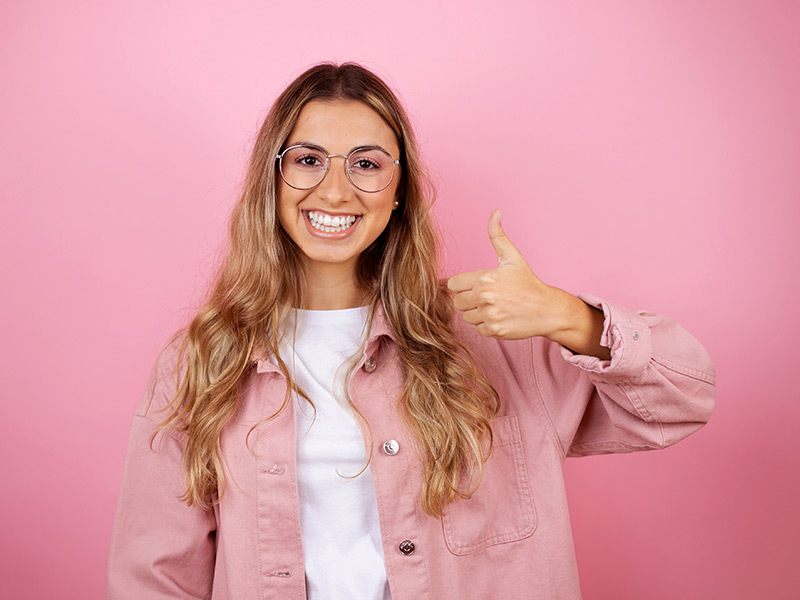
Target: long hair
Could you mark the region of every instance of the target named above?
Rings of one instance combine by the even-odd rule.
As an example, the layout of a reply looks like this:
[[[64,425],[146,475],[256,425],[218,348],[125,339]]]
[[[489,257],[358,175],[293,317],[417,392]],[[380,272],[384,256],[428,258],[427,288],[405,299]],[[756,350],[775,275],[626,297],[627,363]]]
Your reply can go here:
[[[358,64],[322,64],[312,67],[295,79],[275,101],[261,128],[253,150],[242,191],[231,217],[229,250],[208,299],[186,329],[175,335],[180,341],[178,390],[158,431],[169,427],[187,434],[183,457],[186,491],[182,500],[207,509],[224,494],[225,484],[220,442],[221,431],[237,409],[239,383],[252,364],[252,354],[260,350],[274,357],[289,384],[281,411],[289,404],[292,389],[300,391],[277,352],[283,324],[292,307],[304,307],[304,270],[299,249],[281,227],[276,212],[277,178],[276,158],[294,127],[302,108],[312,100],[339,99],[363,102],[377,112],[393,130],[401,150],[399,204],[381,235],[360,255],[356,274],[362,287],[369,291],[370,321],[379,302],[397,339],[398,353],[406,377],[400,405],[406,423],[417,443],[424,470],[421,502],[425,512],[439,518],[446,505],[458,497],[467,497],[477,489],[492,442],[490,424],[499,407],[497,394],[451,331],[452,302],[445,285],[438,278],[438,242],[429,215],[434,192],[421,164],[412,127],[398,99],[381,79]]]

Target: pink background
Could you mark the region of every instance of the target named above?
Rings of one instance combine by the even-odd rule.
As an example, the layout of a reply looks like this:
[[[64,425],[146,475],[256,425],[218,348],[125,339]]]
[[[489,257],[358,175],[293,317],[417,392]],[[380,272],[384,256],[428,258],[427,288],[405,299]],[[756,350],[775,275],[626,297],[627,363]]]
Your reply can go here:
[[[447,246],[449,271],[489,267],[494,259],[484,228],[491,208],[503,208],[506,230],[543,280],[574,292],[588,291],[633,308],[648,308],[676,317],[704,342],[718,365],[718,408],[708,428],[664,452],[568,461],[566,471],[585,598],[732,599],[796,598],[800,492],[796,431],[800,413],[797,368],[800,183],[800,13],[797,3],[728,1],[484,2],[41,2],[17,0],[0,4],[0,280],[2,284],[1,494],[3,596],[10,598],[98,598],[103,594],[106,556],[131,416],[159,347],[202,298],[257,125],[277,93],[300,71],[317,60],[356,60],[376,70],[399,90],[418,128],[425,158],[439,181],[437,213]]]

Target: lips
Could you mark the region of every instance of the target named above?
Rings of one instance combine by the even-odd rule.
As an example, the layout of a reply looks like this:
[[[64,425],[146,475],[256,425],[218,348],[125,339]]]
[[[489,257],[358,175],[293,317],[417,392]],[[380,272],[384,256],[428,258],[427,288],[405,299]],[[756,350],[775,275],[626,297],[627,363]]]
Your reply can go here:
[[[360,215],[350,214],[332,214],[317,210],[311,210],[307,211],[302,211],[306,222],[313,234],[323,234],[324,237],[346,237],[352,231],[354,226],[360,219]]]
[[[333,215],[319,211],[308,211],[304,214],[312,227],[321,232],[336,233],[345,231],[351,227],[356,221],[358,217],[355,215]]]

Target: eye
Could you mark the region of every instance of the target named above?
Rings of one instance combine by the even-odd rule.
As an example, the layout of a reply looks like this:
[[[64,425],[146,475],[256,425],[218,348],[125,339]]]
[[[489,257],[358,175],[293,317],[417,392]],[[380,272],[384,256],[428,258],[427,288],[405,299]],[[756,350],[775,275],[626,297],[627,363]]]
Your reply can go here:
[[[377,169],[381,167],[374,161],[364,157],[360,157],[352,163],[351,166],[358,169],[362,170]]]
[[[285,165],[294,168],[302,170],[319,170],[325,168],[327,158],[325,154],[318,150],[310,147],[299,146],[289,149],[286,153],[283,160]]]
[[[295,160],[296,163],[307,167],[311,167],[320,166],[324,164],[320,160],[319,156],[310,153],[297,157]]]
[[[361,176],[372,176],[385,170],[387,166],[391,164],[391,159],[386,153],[379,149],[365,149],[353,153],[350,157],[349,164],[349,168],[353,174],[357,174]]]

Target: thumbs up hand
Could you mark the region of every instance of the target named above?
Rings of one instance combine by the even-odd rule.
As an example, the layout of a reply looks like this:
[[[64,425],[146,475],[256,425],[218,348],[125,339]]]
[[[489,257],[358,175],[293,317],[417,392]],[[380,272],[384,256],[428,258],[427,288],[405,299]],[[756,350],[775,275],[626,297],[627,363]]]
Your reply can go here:
[[[481,335],[503,339],[521,339],[536,336],[544,336],[582,354],[590,354],[603,358],[609,357],[608,350],[598,344],[603,325],[603,314],[565,291],[548,285],[539,279],[502,229],[499,210],[495,210],[489,218],[488,233],[498,259],[498,266],[494,269],[461,273],[448,279],[448,287],[452,291],[455,308],[462,312],[465,321],[474,325]]]

